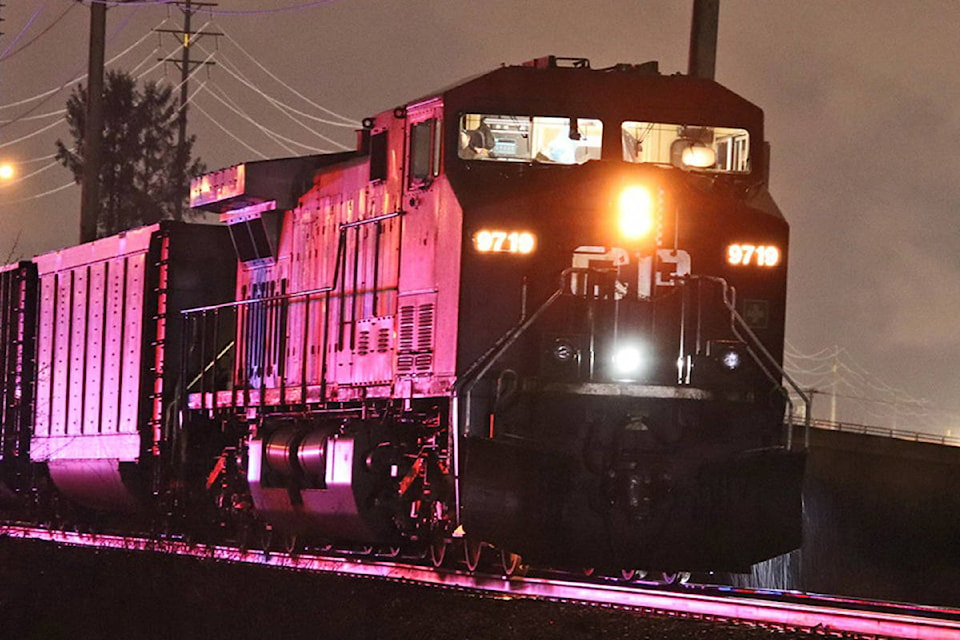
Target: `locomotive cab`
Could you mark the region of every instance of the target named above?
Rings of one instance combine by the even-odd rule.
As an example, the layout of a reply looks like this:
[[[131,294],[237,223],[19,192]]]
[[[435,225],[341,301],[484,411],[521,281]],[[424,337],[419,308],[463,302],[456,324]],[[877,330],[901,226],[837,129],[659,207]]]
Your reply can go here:
[[[447,173],[463,211],[463,234],[457,388],[463,414],[462,518],[467,533],[499,541],[536,561],[555,564],[682,569],[742,568],[799,544],[801,454],[789,450],[781,377],[788,227],[766,192],[762,111],[711,81],[658,75],[648,65],[592,71],[581,60],[566,69],[554,59],[503,69],[445,96],[457,148],[447,154]],[[523,93],[505,89],[523,84]]]

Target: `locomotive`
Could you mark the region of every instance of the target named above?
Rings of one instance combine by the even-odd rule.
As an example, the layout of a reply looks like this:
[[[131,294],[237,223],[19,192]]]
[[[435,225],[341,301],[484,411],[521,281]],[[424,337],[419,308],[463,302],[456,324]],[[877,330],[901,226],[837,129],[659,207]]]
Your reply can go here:
[[[782,365],[789,227],[768,192],[769,158],[761,109],[710,79],[660,74],[655,63],[594,69],[586,59],[549,57],[504,67],[364,120],[355,151],[240,164],[193,179],[190,206],[220,215],[221,227],[163,223],[7,267],[0,275],[3,284],[4,404],[1,469],[6,493],[53,493],[82,506],[112,513],[159,514],[186,529],[214,522],[234,537],[259,526],[311,544],[393,550],[420,549],[439,566],[454,543],[471,570],[485,547],[498,549],[508,574],[523,561],[551,567],[736,572],[800,545],[804,452],[794,439]]]

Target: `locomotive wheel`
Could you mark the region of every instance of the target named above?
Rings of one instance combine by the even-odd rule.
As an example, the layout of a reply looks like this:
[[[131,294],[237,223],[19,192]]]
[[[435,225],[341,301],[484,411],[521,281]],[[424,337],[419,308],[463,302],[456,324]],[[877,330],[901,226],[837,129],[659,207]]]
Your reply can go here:
[[[523,573],[523,567],[520,555],[505,550],[501,550],[501,567],[504,575],[509,577]]]
[[[238,525],[236,535],[236,542],[238,550],[244,553],[248,550],[250,542],[252,524],[247,523],[243,523]]]
[[[464,556],[467,568],[472,572],[476,570],[479,564],[482,551],[482,543],[466,536],[463,541],[464,547]]]
[[[429,554],[432,565],[437,568],[441,567],[444,561],[446,552],[447,545],[446,541],[440,540],[431,543],[429,547]]]
[[[679,584],[686,584],[689,580],[691,576],[691,572],[662,572],[660,575],[660,584],[668,586]]]

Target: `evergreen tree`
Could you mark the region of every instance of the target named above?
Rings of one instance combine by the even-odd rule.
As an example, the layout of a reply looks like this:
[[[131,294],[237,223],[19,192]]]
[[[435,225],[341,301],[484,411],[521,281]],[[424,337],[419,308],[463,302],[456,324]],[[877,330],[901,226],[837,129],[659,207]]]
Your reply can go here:
[[[106,74],[104,88],[102,162],[99,177],[99,208],[97,226],[98,237],[108,236],[126,229],[175,217],[177,200],[185,201],[189,193],[189,178],[203,172],[205,167],[199,159],[190,160],[195,136],[188,137],[182,159],[177,152],[176,127],[177,104],[172,100],[172,87],[151,81],[138,88],[136,80],[126,72],[110,70]],[[75,181],[80,184],[83,174],[85,122],[87,107],[87,88],[80,84],[67,101],[67,121],[75,144],[69,148],[59,139],[56,143],[58,160],[73,172]]]

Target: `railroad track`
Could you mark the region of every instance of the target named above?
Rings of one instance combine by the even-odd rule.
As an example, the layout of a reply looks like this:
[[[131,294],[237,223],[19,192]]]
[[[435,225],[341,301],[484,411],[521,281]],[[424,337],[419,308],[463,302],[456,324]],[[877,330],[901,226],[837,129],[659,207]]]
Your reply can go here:
[[[65,545],[153,552],[267,566],[293,570],[372,578],[481,593],[496,597],[527,598],[611,607],[663,615],[736,622],[834,636],[931,640],[960,640],[960,610],[925,606],[863,601],[854,599],[794,593],[688,585],[682,588],[666,589],[600,580],[586,582],[548,576],[505,576],[443,568],[437,569],[395,560],[358,556],[323,556],[256,550],[242,550],[228,546],[193,543],[177,540],[72,532],[0,523],[0,536],[48,541]]]

